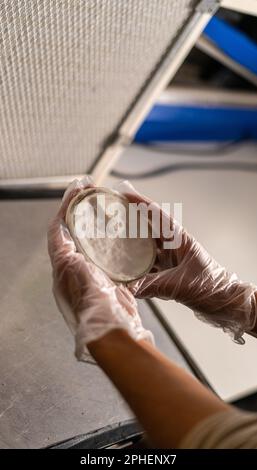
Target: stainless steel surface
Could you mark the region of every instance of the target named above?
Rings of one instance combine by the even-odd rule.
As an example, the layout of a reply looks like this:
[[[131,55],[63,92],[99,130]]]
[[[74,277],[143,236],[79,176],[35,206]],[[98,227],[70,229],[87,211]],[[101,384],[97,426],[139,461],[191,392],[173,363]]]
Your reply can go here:
[[[59,201],[6,201],[0,203],[0,261],[1,265],[0,278],[0,448],[37,448],[126,419],[131,416],[121,398],[97,366],[77,363],[73,355],[73,339],[55,305],[51,290],[51,271],[46,246],[46,231],[48,220],[56,211]],[[146,326],[154,330],[156,339],[162,350],[175,360],[187,367],[168,337],[146,306],[142,305],[141,310]]]

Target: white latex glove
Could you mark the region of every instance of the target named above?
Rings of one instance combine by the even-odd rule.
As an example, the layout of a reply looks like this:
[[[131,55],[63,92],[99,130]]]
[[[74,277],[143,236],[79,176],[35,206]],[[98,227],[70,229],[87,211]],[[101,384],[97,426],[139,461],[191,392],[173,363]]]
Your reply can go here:
[[[163,237],[156,239],[158,248],[156,260],[153,270],[139,279],[126,285],[136,297],[141,298],[157,297],[165,300],[172,299],[191,308],[200,319],[222,329],[231,334],[234,340],[240,344],[244,344],[243,333],[251,331],[255,324],[257,312],[256,297],[257,287],[251,284],[240,281],[235,273],[230,273],[223,267],[188,233],[175,220],[164,214],[167,223],[181,238],[181,247],[174,249],[164,249],[163,243]],[[122,182],[117,189],[125,194],[130,201],[136,203],[143,202],[150,204],[151,200],[139,194],[129,182]],[[163,214],[159,206],[155,203],[155,209],[159,215]]]
[[[94,186],[91,178],[85,177],[82,181],[76,180],[71,184],[65,194],[59,211],[49,226],[48,235],[48,248],[53,270],[53,291],[58,307],[75,337],[75,355],[80,360],[89,360],[90,356],[86,345],[98,339],[114,329],[122,329],[127,331],[131,337],[137,340],[144,339],[153,343],[153,336],[151,332],[144,329],[139,315],[136,302],[133,296],[125,286],[114,284],[99,268],[87,261],[82,254],[78,253],[64,221],[67,208],[72,198],[83,189]]]

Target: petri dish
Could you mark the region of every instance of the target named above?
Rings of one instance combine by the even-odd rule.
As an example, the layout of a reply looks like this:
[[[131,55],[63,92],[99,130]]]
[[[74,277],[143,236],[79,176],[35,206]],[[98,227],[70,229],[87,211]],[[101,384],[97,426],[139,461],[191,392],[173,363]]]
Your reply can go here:
[[[126,197],[115,191],[105,188],[88,188],[80,193],[71,200],[66,213],[66,223],[76,246],[77,250],[83,254],[87,260],[92,262],[105,272],[113,281],[126,283],[139,278],[151,270],[155,261],[157,248],[155,239],[152,237],[151,224],[148,218],[148,214],[140,215],[135,204],[131,205]],[[144,226],[144,230],[142,235],[142,222]]]

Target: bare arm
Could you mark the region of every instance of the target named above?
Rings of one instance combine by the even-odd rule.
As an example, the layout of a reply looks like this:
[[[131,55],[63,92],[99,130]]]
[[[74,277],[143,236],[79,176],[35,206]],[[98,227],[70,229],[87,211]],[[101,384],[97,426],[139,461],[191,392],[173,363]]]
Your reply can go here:
[[[177,447],[186,434],[200,421],[215,413],[232,409],[229,405],[225,404],[193,377],[170,361],[155,348],[144,341],[136,342],[123,330],[114,330],[100,339],[88,345],[88,348],[100,366],[117,388],[137,417],[139,421],[147,433],[151,445],[162,448],[168,448]]]

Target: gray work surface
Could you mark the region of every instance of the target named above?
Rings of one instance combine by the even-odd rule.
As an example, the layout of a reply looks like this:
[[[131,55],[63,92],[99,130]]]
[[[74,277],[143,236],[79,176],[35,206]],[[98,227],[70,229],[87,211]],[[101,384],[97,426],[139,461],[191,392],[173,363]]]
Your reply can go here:
[[[51,271],[46,246],[46,232],[48,221],[56,211],[59,201],[52,200],[36,201],[1,201],[0,206],[1,225],[0,230],[0,260],[1,264],[0,277],[0,441],[0,448],[38,448],[132,417],[122,399],[102,372],[97,366],[77,362],[73,356],[74,343],[70,333],[55,305],[51,290]],[[187,366],[166,333],[145,303],[140,303],[144,325],[154,330],[157,345],[169,356],[185,367]]]

